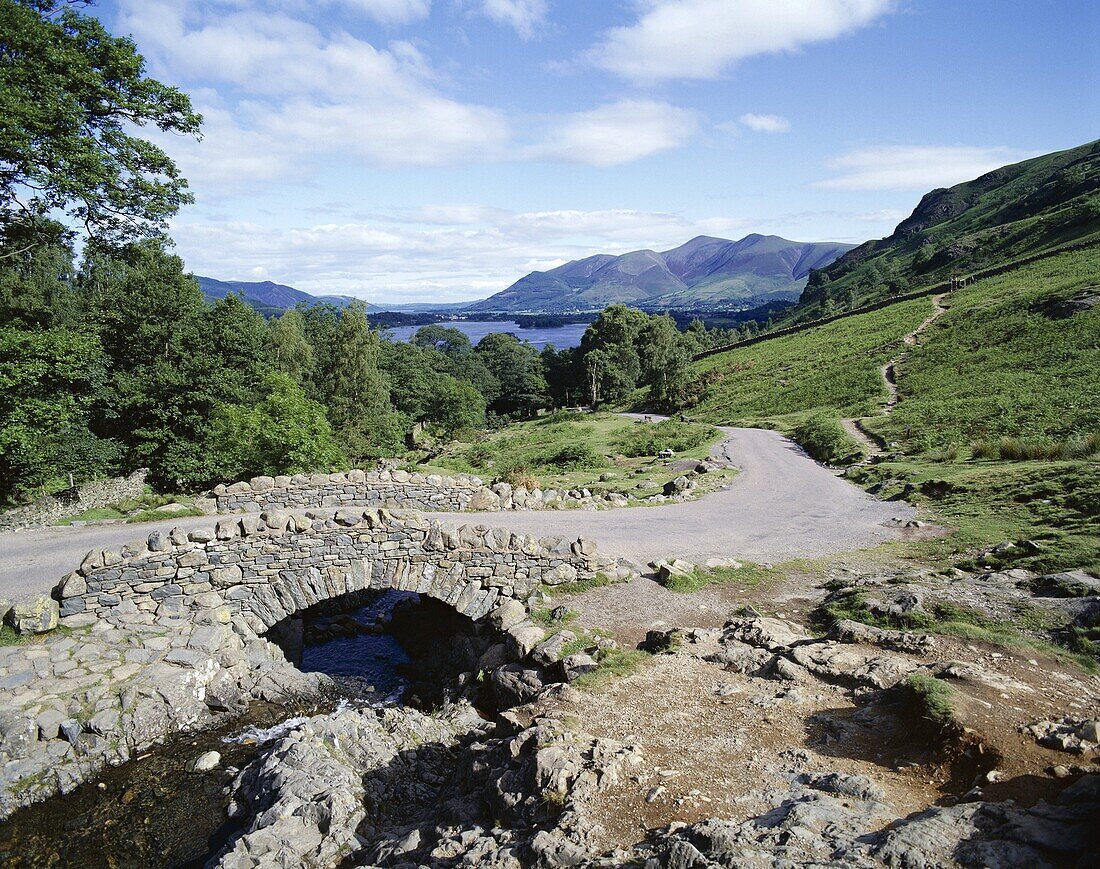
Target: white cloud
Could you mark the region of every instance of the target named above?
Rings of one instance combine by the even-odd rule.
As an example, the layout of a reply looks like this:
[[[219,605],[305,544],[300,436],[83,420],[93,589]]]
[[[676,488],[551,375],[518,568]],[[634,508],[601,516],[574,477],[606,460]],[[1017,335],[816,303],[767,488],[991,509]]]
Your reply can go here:
[[[603,167],[625,163],[682,145],[693,135],[698,125],[698,118],[694,112],[655,100],[625,100],[557,118],[544,141],[527,149],[524,155],[536,159],[551,159]]]
[[[530,39],[537,28],[545,22],[548,6],[547,0],[482,0],[481,7],[483,13],[496,22],[513,28],[524,40]]]
[[[968,181],[999,167],[1035,155],[1004,147],[928,146],[890,146],[854,150],[829,161],[828,167],[837,174],[832,177],[816,182],[815,187],[830,190],[909,190],[924,191]]]
[[[341,5],[351,10],[360,12],[383,24],[394,25],[403,24],[427,18],[430,12],[431,0],[335,0],[337,5]]]
[[[786,118],[776,115],[762,115],[747,113],[740,116],[738,120],[742,124],[757,132],[772,134],[785,133],[790,131],[790,123]]]
[[[206,14],[155,0],[125,0],[124,26],[134,34],[143,53],[173,80],[184,80],[205,120],[203,143],[169,137],[160,138],[198,190],[290,176],[300,180],[332,157],[350,156],[368,164],[387,166],[444,164],[502,154],[511,134],[505,118],[495,108],[463,102],[444,94],[428,59],[410,42],[393,42],[383,49],[341,31],[327,36],[311,25],[277,13],[266,13],[250,8]]]
[[[737,61],[756,55],[794,50],[811,43],[833,39],[864,26],[893,8],[894,0],[718,0],[642,0],[643,15],[632,25],[612,29],[586,54],[589,62],[625,78],[642,81],[669,79],[707,79],[717,77]]]

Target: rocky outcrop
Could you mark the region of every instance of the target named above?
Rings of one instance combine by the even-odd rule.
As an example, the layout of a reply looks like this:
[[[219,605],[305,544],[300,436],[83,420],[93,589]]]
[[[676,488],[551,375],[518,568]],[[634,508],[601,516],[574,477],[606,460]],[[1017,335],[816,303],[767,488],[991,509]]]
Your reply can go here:
[[[854,792],[830,793],[820,780],[812,780],[778,797],[774,810],[741,823],[712,818],[693,825],[674,825],[628,856],[648,869],[711,869],[741,867],[879,866],[903,868],[952,866],[1034,867],[1038,869],[1094,865],[1100,856],[1095,820],[1100,812],[1100,776],[1085,776],[1063,791],[1053,803],[1041,802],[1029,809],[1011,803],[970,802],[948,807],[935,807],[907,818],[892,819],[889,808],[858,787]],[[588,865],[607,866],[624,864],[597,860]]]
[[[515,730],[506,722],[491,729],[467,707],[458,706],[432,718],[407,709],[351,710],[314,718],[279,741],[238,776],[232,787],[232,812],[245,823],[244,831],[213,864],[234,869],[275,865],[319,867],[335,865],[342,857],[364,865],[497,866],[502,867],[579,865],[597,850],[593,839],[600,830],[579,806],[583,799],[617,784],[639,755],[634,747],[569,731],[559,721],[543,717]]]

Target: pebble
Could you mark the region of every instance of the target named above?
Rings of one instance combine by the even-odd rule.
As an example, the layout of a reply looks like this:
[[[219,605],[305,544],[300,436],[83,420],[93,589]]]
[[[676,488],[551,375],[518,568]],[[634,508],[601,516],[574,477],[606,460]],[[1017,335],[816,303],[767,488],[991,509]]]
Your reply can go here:
[[[221,754],[216,751],[207,751],[196,758],[189,766],[190,770],[197,773],[206,772],[213,770],[221,763]]]

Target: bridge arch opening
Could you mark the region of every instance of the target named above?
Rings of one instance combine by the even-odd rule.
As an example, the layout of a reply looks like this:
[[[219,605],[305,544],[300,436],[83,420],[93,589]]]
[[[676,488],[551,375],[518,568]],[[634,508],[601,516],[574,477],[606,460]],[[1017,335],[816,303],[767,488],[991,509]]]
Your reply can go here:
[[[503,662],[503,636],[483,619],[476,621],[432,596],[394,589],[353,591],[315,604],[278,621],[263,635],[281,649],[287,660],[306,673],[321,673],[331,678],[341,696],[373,702],[398,702],[426,711],[464,697],[486,712],[494,711],[496,705],[483,676],[486,670]]]

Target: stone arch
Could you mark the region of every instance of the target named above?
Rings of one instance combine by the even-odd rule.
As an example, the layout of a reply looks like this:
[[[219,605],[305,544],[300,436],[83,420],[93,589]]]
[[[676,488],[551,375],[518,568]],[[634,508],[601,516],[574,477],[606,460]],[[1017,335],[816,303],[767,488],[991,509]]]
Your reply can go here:
[[[124,548],[121,554],[103,550],[90,552],[78,571],[63,579],[56,590],[64,615],[89,611],[105,617],[122,608],[177,617],[200,613],[230,624],[246,639],[261,635],[280,621],[318,603],[356,591],[398,589],[436,598],[476,622],[510,600],[524,604],[540,583],[553,584],[592,576],[610,563],[596,556],[594,545],[586,541],[541,540],[486,526],[464,526],[453,531],[413,514],[399,515],[383,509],[312,510],[304,514],[269,511],[260,515],[223,518],[215,527],[173,532],[166,537],[157,532]]]

